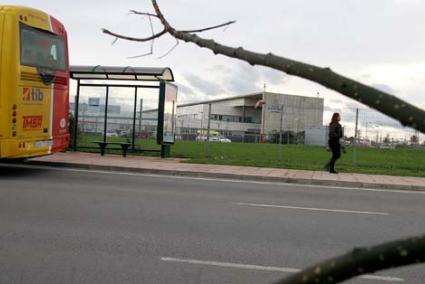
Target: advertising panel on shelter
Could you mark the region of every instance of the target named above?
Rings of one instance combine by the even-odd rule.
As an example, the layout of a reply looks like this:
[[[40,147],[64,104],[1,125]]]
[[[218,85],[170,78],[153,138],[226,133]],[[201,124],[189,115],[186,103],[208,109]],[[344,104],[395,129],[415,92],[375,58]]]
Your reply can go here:
[[[161,82],[160,89],[160,94],[158,110],[158,121],[157,142],[160,144],[174,144],[175,142],[176,119],[177,103],[177,86],[170,83]]]

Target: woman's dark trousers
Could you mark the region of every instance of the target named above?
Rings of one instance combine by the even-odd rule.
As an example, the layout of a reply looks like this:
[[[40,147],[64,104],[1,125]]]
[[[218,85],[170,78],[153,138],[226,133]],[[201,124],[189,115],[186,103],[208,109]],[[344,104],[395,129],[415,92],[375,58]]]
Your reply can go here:
[[[329,162],[329,171],[331,172],[335,172],[335,163],[341,156],[341,146],[339,145],[331,145],[332,156]]]

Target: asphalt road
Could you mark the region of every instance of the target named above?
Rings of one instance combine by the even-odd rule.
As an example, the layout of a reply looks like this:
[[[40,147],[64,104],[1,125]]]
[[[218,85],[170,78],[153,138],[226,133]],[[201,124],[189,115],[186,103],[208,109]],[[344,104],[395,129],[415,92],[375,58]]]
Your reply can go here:
[[[425,193],[333,188],[266,183],[187,178],[124,173],[0,165],[0,283],[242,283],[270,283],[312,263],[346,252],[352,247],[376,244],[381,242],[425,233]],[[385,271],[365,278],[352,280],[346,283],[425,283],[425,264]]]

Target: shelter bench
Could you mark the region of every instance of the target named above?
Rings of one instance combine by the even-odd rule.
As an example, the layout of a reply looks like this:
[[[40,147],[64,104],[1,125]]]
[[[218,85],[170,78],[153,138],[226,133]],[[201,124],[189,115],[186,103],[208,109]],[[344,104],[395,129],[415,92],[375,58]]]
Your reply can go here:
[[[97,141],[93,141],[90,143],[95,143],[99,145],[100,149],[100,152],[101,156],[104,156],[106,149],[107,145],[120,145],[122,150],[122,156],[125,157],[126,157],[128,148],[131,144],[132,143],[120,142],[113,142]]]

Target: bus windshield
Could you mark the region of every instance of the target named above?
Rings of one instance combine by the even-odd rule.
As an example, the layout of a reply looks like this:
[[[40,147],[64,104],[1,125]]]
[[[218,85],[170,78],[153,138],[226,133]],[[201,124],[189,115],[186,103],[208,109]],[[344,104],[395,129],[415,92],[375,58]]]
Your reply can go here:
[[[33,28],[23,24],[21,24],[20,29],[21,62],[22,65],[61,71],[66,71],[66,60],[64,42],[63,37],[41,30]]]

